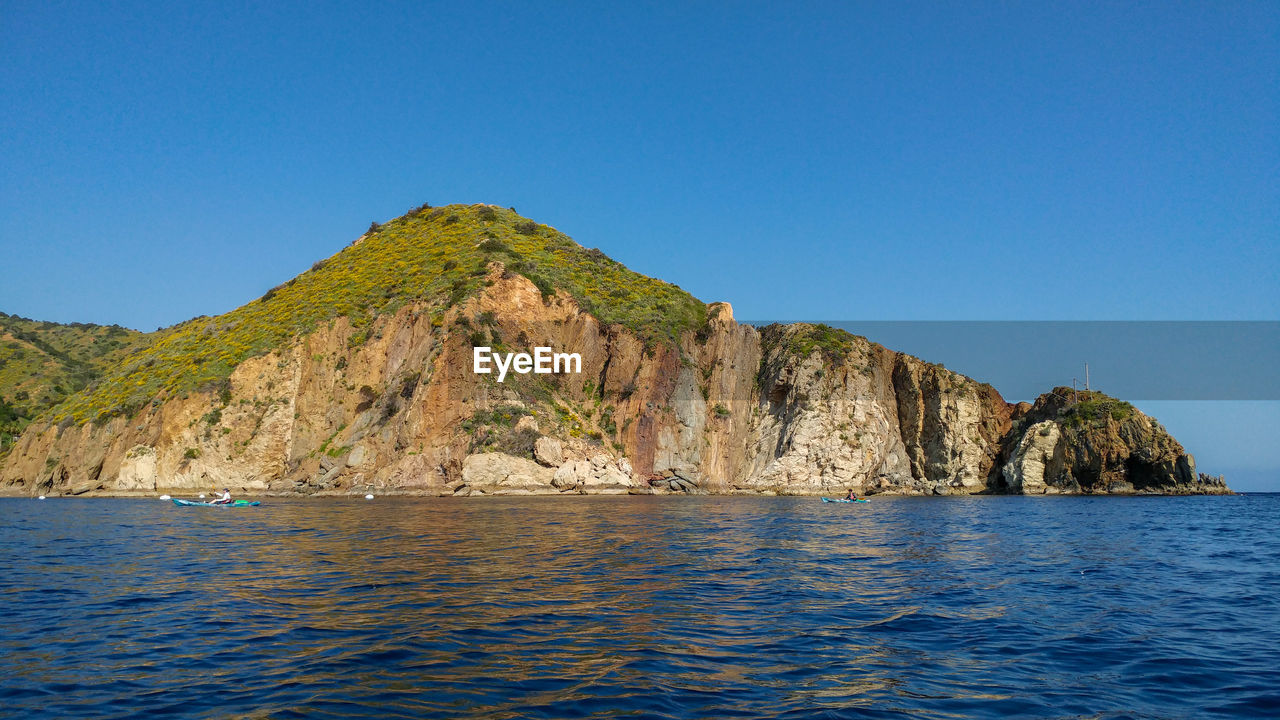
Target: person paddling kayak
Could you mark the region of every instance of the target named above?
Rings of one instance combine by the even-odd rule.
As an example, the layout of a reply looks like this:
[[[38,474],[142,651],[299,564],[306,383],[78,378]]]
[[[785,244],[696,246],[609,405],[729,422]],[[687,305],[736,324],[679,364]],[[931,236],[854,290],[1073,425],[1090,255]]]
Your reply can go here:
[[[212,504],[229,504],[233,502],[228,488],[224,488],[221,495],[211,501]]]
[[[851,488],[848,493],[844,499],[851,501],[856,501],[862,499],[855,495]]]

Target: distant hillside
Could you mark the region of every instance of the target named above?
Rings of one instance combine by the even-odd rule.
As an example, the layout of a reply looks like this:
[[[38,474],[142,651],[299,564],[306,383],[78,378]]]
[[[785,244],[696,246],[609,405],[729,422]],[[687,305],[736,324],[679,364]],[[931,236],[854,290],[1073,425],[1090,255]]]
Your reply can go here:
[[[82,323],[62,324],[36,321],[0,312],[0,455],[5,453],[15,438],[30,421],[102,376],[106,370],[138,345],[145,334],[117,326],[104,326]]]
[[[452,205],[434,209],[425,205],[397,219],[372,227],[350,246],[248,304],[218,317],[202,316],[152,334],[147,345],[105,375],[94,387],[57,407],[50,419],[78,424],[131,413],[154,400],[217,388],[244,359],[288,346],[296,338],[314,331],[320,324],[344,316],[359,329],[411,302],[427,302],[438,325],[447,309],[474,295],[484,284],[487,263],[496,260],[530,280],[548,297],[558,288],[573,296],[583,308],[606,323],[618,323],[649,340],[673,339],[683,330],[701,326],[706,320],[706,306],[676,286],[632,272],[598,250],[584,248],[557,230],[522,217],[513,210],[487,205]]]

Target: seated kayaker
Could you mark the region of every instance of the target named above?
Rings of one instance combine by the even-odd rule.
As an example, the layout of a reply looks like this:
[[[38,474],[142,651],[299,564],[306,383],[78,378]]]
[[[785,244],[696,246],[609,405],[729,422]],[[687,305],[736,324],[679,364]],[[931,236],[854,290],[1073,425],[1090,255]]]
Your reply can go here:
[[[855,501],[859,499],[859,497],[855,495],[852,489],[850,489],[844,500]]]
[[[211,501],[214,504],[229,504],[233,502],[228,488],[224,488],[220,496]]]

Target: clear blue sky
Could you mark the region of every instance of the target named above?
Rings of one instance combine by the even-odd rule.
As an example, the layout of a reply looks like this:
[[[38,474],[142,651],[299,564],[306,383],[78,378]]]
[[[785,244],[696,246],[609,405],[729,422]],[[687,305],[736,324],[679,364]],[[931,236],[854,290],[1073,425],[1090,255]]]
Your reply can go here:
[[[387,220],[420,203],[487,202],[514,207],[639,270],[675,282],[705,300],[729,300],[740,318],[957,319],[1278,319],[1280,308],[1280,4],[1273,2],[1167,3],[535,3],[379,4],[6,2],[0,9],[0,310],[39,319],[117,323],[145,330],[235,308],[346,245],[374,220]]]

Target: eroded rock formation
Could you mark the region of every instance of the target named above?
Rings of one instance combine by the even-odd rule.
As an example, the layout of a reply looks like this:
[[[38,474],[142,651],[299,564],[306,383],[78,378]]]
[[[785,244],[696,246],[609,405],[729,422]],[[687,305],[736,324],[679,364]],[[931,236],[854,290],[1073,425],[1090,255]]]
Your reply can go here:
[[[12,492],[36,494],[191,492],[226,486],[251,493],[345,494],[366,492],[447,495],[680,492],[790,494],[889,493],[893,494],[1227,492],[1221,481],[1196,475],[1193,459],[1154,421],[1126,405],[1095,397],[1072,403],[1059,388],[1029,407],[1008,405],[991,386],[826,327],[799,324],[758,329],[735,322],[728,304],[712,304],[706,326],[667,343],[644,340],[618,325],[603,325],[563,291],[550,296],[525,277],[492,263],[484,290],[439,317],[409,304],[357,332],[341,317],[281,350],[252,358],[234,368],[228,387],[161,399],[129,415],[81,425],[51,424],[29,428],[0,468],[0,485]],[[472,347],[480,339],[517,350],[541,345],[582,355],[581,374],[509,376],[504,383],[472,371]]]

